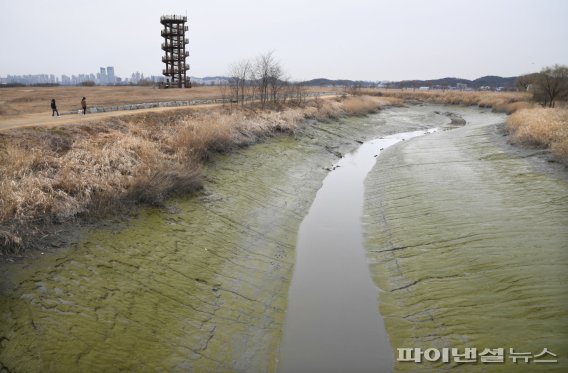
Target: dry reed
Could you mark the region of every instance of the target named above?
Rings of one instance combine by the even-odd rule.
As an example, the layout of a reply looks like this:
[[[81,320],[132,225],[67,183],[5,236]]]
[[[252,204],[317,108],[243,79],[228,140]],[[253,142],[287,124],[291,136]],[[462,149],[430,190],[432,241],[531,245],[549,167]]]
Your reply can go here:
[[[443,91],[437,90],[425,91],[403,90],[370,90],[365,92],[367,95],[376,95],[384,97],[394,97],[406,101],[418,101],[438,104],[459,105],[476,105],[482,107],[492,108],[497,111],[505,112],[510,114],[519,109],[531,107],[534,105],[530,101],[530,94],[521,92],[484,92],[447,90]]]
[[[535,108],[520,110],[511,115],[508,119],[507,124],[507,129],[511,135],[513,141],[529,145],[549,148],[556,157],[565,163],[568,163],[568,109],[558,108]]]
[[[234,148],[254,143],[278,132],[293,133],[299,129],[302,121],[307,118],[325,120],[337,118],[343,115],[358,115],[368,113],[390,104],[401,104],[399,99],[361,96],[342,99],[313,100],[300,107],[286,107],[279,110],[230,109],[222,108],[194,111],[179,111],[128,115],[89,124],[48,128],[13,129],[0,134],[0,253],[17,253],[37,242],[37,238],[56,224],[101,217],[111,213],[125,211],[138,203],[159,204],[172,194],[190,192],[199,188],[201,184],[200,171],[203,164],[213,153],[229,151]]]
[[[60,112],[77,111],[80,107],[80,100],[84,95],[87,99],[88,107],[99,106],[107,107],[148,102],[177,101],[198,100],[208,100],[222,98],[222,93],[218,86],[195,86],[191,89],[159,89],[152,87],[122,86],[105,86],[83,87],[56,86],[58,87],[16,87],[0,89],[0,115],[10,116],[37,113],[44,113],[51,116],[50,101],[55,98]],[[323,88],[317,87],[306,87],[307,92],[321,92]],[[325,88],[325,91],[332,91],[335,89]]]

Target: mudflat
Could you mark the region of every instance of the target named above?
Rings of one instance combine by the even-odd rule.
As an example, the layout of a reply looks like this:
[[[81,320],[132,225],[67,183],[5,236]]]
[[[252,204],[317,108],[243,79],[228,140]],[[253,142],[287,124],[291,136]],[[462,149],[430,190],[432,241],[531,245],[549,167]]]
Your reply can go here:
[[[393,348],[459,348],[477,348],[479,354],[485,348],[506,350],[505,364],[492,365],[492,372],[511,372],[513,362],[508,356],[510,350],[540,354],[545,348],[559,355],[568,347],[565,327],[568,322],[568,296],[564,285],[568,279],[568,186],[564,170],[547,171],[540,160],[528,160],[500,140],[497,130],[505,120],[504,115],[464,108],[457,111],[468,123],[464,127],[419,138],[388,149],[367,178],[364,223],[368,256],[375,281],[381,289],[379,305]],[[441,359],[434,363],[397,362],[396,372],[411,372],[451,368],[457,372],[481,372],[488,368],[485,364],[442,363]],[[559,372],[567,370],[566,361],[558,359],[558,364],[533,364],[530,372]]]

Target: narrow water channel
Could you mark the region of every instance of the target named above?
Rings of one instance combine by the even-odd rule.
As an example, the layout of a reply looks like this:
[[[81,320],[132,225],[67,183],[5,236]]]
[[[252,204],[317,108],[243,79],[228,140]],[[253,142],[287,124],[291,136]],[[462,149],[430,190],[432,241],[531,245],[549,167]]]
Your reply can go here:
[[[399,348],[501,348],[537,354],[545,348],[559,356],[558,363],[516,365],[508,355],[504,364],[463,364],[459,362],[395,362],[395,372],[508,372],[517,370],[536,372],[567,372],[568,278],[568,187],[563,174],[548,173],[547,162],[532,163],[507,144],[499,129],[506,115],[472,108],[423,105],[388,109],[374,115],[306,126],[298,136],[280,136],[260,144],[215,157],[206,167],[204,189],[200,194],[168,200],[166,208],[143,208],[128,220],[90,231],[75,245],[14,263],[0,264],[0,372],[268,372],[387,372],[392,369],[392,350]],[[447,132],[450,111],[462,117],[468,125]],[[386,149],[394,142],[427,132],[434,126],[442,130]],[[329,169],[342,153],[345,157]]]
[[[299,136],[280,136],[260,144],[215,157],[207,166],[203,191],[197,195],[180,197],[168,201],[166,208],[143,208],[127,221],[92,230],[70,248],[50,249],[43,255],[16,263],[0,265],[0,372],[90,372],[115,371],[206,372],[276,372],[286,315],[289,286],[294,275],[299,228],[325,178],[330,176],[317,199],[322,199],[328,184],[343,183],[356,189],[331,192],[333,213],[319,213],[332,219],[352,217],[353,222],[343,224],[349,238],[356,237],[357,246],[348,241],[344,247],[356,253],[359,263],[348,272],[362,277],[353,284],[339,271],[331,275],[341,280],[339,286],[328,279],[315,289],[321,294],[328,291],[345,300],[338,309],[352,316],[362,308],[370,322],[356,338],[370,347],[365,354],[380,363],[384,351],[390,359],[390,348],[375,347],[370,341],[380,341],[381,333],[365,334],[373,325],[382,326],[377,310],[376,289],[370,281],[361,247],[361,215],[362,181],[382,146],[378,140],[364,145],[359,151],[344,158],[332,173],[327,170],[340,156],[356,149],[361,142],[396,133],[444,126],[449,119],[435,112],[451,109],[424,105],[390,109],[365,117],[353,117],[327,123],[314,123],[304,127]],[[368,298],[367,306],[350,298],[353,292]],[[335,361],[331,355],[319,362],[324,370]],[[340,228],[330,225],[327,234],[332,242],[340,240],[330,235]],[[340,262],[340,269],[347,269],[351,260]],[[299,266],[305,266],[302,253],[298,253]],[[338,317],[328,310],[320,317]],[[330,320],[324,327],[341,325]],[[359,165],[359,155],[368,163]],[[347,308],[353,302],[355,312]],[[304,352],[311,354],[312,346]]]
[[[371,278],[362,241],[361,217],[363,209],[364,181],[382,150],[401,141],[435,131],[431,130],[401,133],[366,142],[354,152],[348,154],[337,163],[326,178],[300,228],[296,250],[296,265],[289,293],[288,306],[279,363],[279,373],[324,372],[390,372],[393,366],[392,350],[377,305],[377,288]]]

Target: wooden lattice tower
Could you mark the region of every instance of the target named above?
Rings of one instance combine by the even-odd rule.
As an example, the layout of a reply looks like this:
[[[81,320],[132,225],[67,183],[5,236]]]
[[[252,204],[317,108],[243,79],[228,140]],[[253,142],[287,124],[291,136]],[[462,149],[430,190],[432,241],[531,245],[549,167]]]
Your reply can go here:
[[[164,27],[160,34],[165,38],[162,48],[165,52],[165,56],[162,57],[162,62],[166,64],[166,68],[163,71],[163,75],[169,78],[171,87],[190,88],[191,84],[190,80],[186,73],[189,69],[189,64],[185,62],[190,53],[186,50],[186,46],[189,40],[185,37],[185,32],[188,31],[188,26],[185,25],[187,18],[186,16],[172,15],[165,15],[160,18],[161,23]]]

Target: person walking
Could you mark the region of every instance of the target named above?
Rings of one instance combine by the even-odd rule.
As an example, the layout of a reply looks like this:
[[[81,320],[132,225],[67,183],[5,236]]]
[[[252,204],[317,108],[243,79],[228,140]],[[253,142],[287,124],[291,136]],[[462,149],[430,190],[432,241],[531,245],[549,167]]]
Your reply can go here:
[[[86,99],[84,96],[81,101],[81,106],[83,110],[83,115],[86,115],[86,111],[87,107]]]
[[[58,117],[60,116],[58,112],[55,99],[53,99],[51,100],[52,116],[55,116],[56,113]]]

